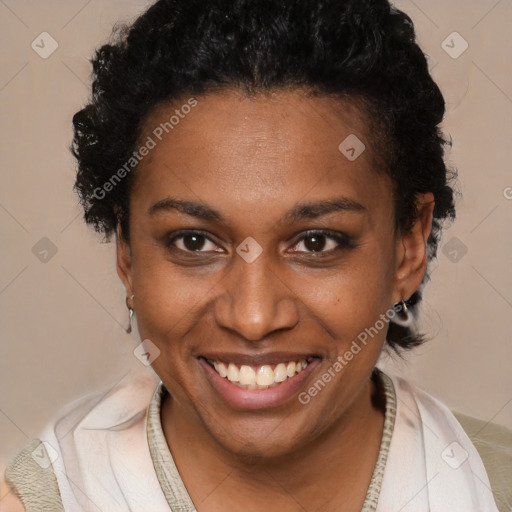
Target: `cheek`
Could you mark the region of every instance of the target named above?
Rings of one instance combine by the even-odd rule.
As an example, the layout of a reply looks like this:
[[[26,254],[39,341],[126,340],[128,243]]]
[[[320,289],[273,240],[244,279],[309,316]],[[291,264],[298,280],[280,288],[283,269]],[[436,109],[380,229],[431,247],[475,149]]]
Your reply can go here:
[[[164,264],[151,270],[144,268],[134,274],[134,287],[137,291],[137,319],[141,335],[149,338],[154,337],[162,342],[166,339],[181,338],[190,327],[196,308],[199,308],[205,299],[205,294],[208,288],[203,280],[199,280],[188,277],[184,278],[179,272],[171,271],[169,266]]]
[[[196,279],[184,275],[163,259],[157,261],[148,255],[144,258],[134,258],[133,286],[137,293],[136,311],[137,323],[141,340],[148,339],[157,346],[160,352],[158,357],[152,362],[153,369],[166,383],[176,401],[183,405],[190,401],[190,390],[195,388],[195,380],[190,370],[194,365],[194,358],[190,353],[191,344],[183,342],[187,335],[197,324],[197,310],[203,303],[208,288]]]
[[[307,297],[314,312],[337,339],[347,343],[356,338],[358,334],[368,327],[375,324],[377,319],[390,308],[393,284],[393,277],[392,266],[386,252],[381,252],[382,248],[368,247],[352,257],[349,264],[341,266],[327,277],[317,280],[302,281],[301,288],[295,288],[297,295]]]
[[[212,287],[211,279],[193,277],[191,271],[180,270],[177,266],[166,260],[161,248],[148,244],[138,244],[134,242],[132,246],[133,254],[132,266],[133,288],[136,294],[135,303],[138,327],[142,338],[148,338],[155,342],[161,350],[168,350],[173,347],[165,343],[166,340],[180,338],[190,329],[190,324],[195,310],[204,300],[207,289]]]

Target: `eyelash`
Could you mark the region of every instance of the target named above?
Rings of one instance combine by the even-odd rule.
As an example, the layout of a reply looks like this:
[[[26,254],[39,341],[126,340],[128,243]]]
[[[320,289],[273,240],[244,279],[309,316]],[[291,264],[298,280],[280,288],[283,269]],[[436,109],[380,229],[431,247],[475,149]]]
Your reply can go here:
[[[317,257],[322,254],[331,254],[337,251],[351,249],[356,246],[350,236],[338,232],[327,230],[309,230],[293,243],[293,248],[302,241],[310,237],[317,236],[323,236],[336,242],[339,245],[333,249],[318,252],[312,251],[291,251],[294,253],[315,255]],[[173,243],[177,240],[189,235],[195,235],[200,236],[215,244],[215,243],[206,233],[199,230],[184,230],[170,236],[164,243],[165,247],[169,250],[179,251],[186,254],[207,253],[212,251],[193,251],[180,249],[173,247]]]

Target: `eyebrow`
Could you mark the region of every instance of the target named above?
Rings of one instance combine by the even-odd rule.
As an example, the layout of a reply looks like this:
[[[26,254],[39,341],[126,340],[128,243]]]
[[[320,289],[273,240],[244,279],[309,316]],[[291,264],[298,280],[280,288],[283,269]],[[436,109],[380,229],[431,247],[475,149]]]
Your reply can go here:
[[[347,197],[339,197],[315,202],[302,203],[295,205],[292,209],[285,213],[281,219],[282,223],[293,223],[305,219],[313,219],[336,212],[343,212],[366,213],[368,209],[361,204]],[[221,213],[206,204],[187,200],[182,200],[171,197],[167,197],[152,204],[146,213],[151,216],[160,212],[175,211],[194,217],[223,224],[228,224]]]

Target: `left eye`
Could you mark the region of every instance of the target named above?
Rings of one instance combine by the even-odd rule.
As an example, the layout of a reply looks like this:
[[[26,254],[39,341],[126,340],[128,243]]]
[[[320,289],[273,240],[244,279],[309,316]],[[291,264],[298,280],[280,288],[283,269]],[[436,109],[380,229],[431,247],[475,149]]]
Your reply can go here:
[[[349,247],[349,240],[344,236],[337,234],[333,234],[322,232],[309,232],[299,240],[299,242],[293,247],[298,247],[300,246],[305,247],[305,250],[297,249],[291,252],[312,252],[314,253],[329,252],[340,248]]]

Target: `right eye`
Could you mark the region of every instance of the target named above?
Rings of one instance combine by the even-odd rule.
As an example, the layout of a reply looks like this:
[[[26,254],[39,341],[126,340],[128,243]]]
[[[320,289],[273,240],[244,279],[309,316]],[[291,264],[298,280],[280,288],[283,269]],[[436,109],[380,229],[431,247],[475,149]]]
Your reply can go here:
[[[188,253],[219,252],[218,250],[212,249],[203,251],[202,249],[210,243],[215,247],[218,247],[207,235],[200,231],[192,231],[181,231],[167,238],[164,245],[170,250],[179,250]]]

